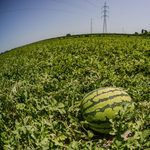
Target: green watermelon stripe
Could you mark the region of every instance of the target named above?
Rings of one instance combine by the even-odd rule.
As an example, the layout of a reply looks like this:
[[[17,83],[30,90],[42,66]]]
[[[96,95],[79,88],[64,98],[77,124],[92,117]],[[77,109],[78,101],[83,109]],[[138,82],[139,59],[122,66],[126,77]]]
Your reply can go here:
[[[109,122],[109,118],[106,116],[105,115],[106,119],[105,121],[101,121],[100,119],[95,121],[93,120],[94,121],[89,121],[87,122],[92,123],[96,125],[101,125],[105,123],[108,123]]]
[[[111,105],[111,107],[110,106],[109,104],[108,104],[102,108],[98,108],[93,111],[94,112],[84,113],[86,114],[83,113],[85,117],[89,115],[92,116],[96,116],[94,115],[98,112],[104,112],[107,108],[112,108],[112,111],[116,106],[120,106],[122,103],[123,102],[118,103],[114,102],[115,103]]]
[[[102,124],[107,123],[109,122],[109,118],[106,116],[105,115],[106,119],[105,121],[101,121],[100,119],[95,121],[91,120],[89,120],[89,123],[93,123],[98,125]],[[96,114],[96,113],[101,112],[101,109],[98,110],[100,111],[94,111],[89,113],[83,114],[85,118],[89,116],[87,115],[92,116],[94,117]],[[104,107],[108,107],[103,109],[111,108],[109,106],[109,105],[109,104]],[[114,105],[114,107],[117,106],[118,106],[118,105]],[[117,120],[117,118],[114,119]],[[103,112],[105,111],[104,109]],[[131,101],[131,103],[132,103],[132,102]],[[118,104],[118,103],[117,102],[117,104]],[[120,106],[121,105],[119,105],[119,106]],[[112,109],[113,111],[113,108]]]
[[[113,102],[113,98],[115,100],[116,97],[119,96],[121,97],[124,96],[128,97],[130,95],[126,94],[122,93],[122,94],[110,96],[106,98],[100,99],[96,102],[92,101],[96,96],[92,98],[87,100],[86,102],[90,101],[93,103],[91,105],[87,107],[83,110],[82,108],[82,111],[83,113],[87,110],[93,106],[97,105],[95,104],[100,104],[100,103],[105,101],[107,103],[108,100],[112,100]],[[86,104],[82,105],[83,106]],[[122,101],[123,101],[123,100],[122,99]],[[115,103],[116,102],[114,102],[114,103]],[[109,105],[109,107],[110,107],[110,106]]]
[[[100,119],[95,121],[89,121],[90,123],[94,123],[100,125],[98,124],[108,123],[109,122],[109,118],[106,116],[105,115],[106,119],[105,121],[101,121]]]
[[[87,97],[94,93],[95,92],[97,92],[97,97],[98,95],[98,91],[103,91],[101,94],[112,92],[117,91],[123,91],[121,89],[115,88],[111,89],[113,88],[108,88],[111,90],[107,91],[106,89],[109,89],[107,88],[101,88],[97,89],[91,92],[86,95],[85,96],[83,99],[83,102],[85,98],[86,100],[86,97]],[[106,92],[104,91],[106,90]]]
[[[83,100],[81,104],[82,106],[88,102],[88,101],[93,99],[98,96],[104,94],[111,92],[119,91],[123,92],[122,91],[121,89],[113,89],[113,91],[110,87],[111,90],[110,90],[106,92],[105,91],[99,94],[98,93],[98,91],[103,91],[103,89],[108,89],[106,88],[102,88],[102,90],[100,89],[101,90],[98,89],[91,92],[83,98]],[[90,99],[86,101],[85,102],[83,101],[87,99],[86,98],[94,93],[95,91],[97,94],[98,95],[96,95]]]

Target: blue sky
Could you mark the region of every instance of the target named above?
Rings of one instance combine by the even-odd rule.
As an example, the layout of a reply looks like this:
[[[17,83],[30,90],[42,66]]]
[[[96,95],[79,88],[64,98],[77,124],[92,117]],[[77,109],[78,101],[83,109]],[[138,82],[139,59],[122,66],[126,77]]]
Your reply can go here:
[[[102,33],[103,29],[103,20],[101,12],[102,11],[101,7],[104,5],[105,1],[109,9],[107,9],[109,12],[109,18],[107,18],[107,33],[128,33],[141,32],[141,28],[150,31],[150,0],[87,0],[0,0],[0,53],[14,48],[38,41],[55,37],[63,36],[69,33],[72,34],[83,34],[91,32],[91,17],[92,19],[92,33]]]

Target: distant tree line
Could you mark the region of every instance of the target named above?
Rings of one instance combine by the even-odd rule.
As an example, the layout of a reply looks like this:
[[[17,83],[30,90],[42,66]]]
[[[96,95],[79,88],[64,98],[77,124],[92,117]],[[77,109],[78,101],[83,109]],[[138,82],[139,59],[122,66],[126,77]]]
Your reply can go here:
[[[142,35],[146,35],[150,36],[150,31],[148,31],[144,29],[142,29],[141,32]],[[138,33],[139,32],[135,32],[136,36]]]
[[[147,30],[143,29],[141,31],[142,34],[150,34],[150,30],[149,33]]]

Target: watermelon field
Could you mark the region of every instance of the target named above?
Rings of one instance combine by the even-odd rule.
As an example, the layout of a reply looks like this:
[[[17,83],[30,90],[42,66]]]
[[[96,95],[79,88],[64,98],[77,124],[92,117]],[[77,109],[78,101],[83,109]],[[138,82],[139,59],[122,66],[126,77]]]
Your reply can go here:
[[[39,150],[126,150],[146,150],[150,149],[150,39],[138,37],[103,36],[101,37],[84,37],[60,39],[60,38],[45,40],[17,48],[0,55],[0,150],[28,150],[32,149]],[[134,103],[134,109],[132,113],[133,118],[129,120],[130,113],[126,111],[128,107],[124,106],[119,120],[110,119],[112,130],[109,134],[104,134],[91,130],[87,121],[83,119],[81,112],[81,102],[84,96],[93,90],[105,87],[110,87],[119,88],[125,91],[130,96]],[[131,133],[125,139],[123,135],[128,132]]]

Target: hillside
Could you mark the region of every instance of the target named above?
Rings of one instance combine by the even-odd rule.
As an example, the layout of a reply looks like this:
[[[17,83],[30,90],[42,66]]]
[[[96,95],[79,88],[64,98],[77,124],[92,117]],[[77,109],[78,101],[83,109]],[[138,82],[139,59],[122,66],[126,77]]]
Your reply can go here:
[[[109,37],[89,37],[47,40],[35,43],[14,49],[0,56],[0,139],[1,149],[67,149],[140,149],[145,149],[150,147],[149,137],[150,138],[150,82],[150,39],[130,37]],[[128,124],[126,121],[127,114],[123,115],[121,120],[112,122],[113,126],[113,133],[117,136],[111,135],[104,135],[96,133],[88,128],[86,123],[83,119],[80,110],[80,103],[84,96],[89,92],[100,87],[119,87],[126,91],[131,97],[135,103],[134,120]],[[120,135],[129,130],[134,133],[134,137],[127,140],[122,139]],[[109,145],[109,141],[113,143]]]

